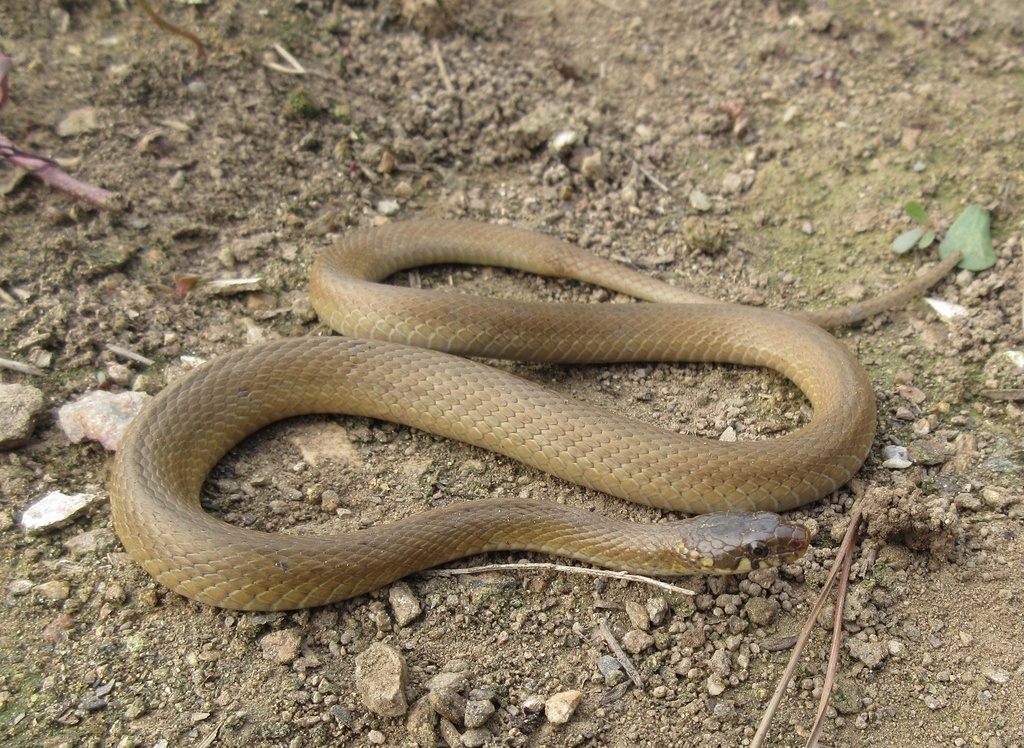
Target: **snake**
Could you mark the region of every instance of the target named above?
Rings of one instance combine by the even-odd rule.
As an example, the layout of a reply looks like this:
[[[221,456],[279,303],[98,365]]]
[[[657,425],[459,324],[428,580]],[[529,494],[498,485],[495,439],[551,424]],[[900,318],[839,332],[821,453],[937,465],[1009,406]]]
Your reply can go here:
[[[200,603],[237,610],[282,610],[321,606],[370,592],[418,571],[484,552],[525,551],[567,558],[615,570],[658,576],[741,572],[793,562],[809,545],[808,531],[776,514],[820,499],[846,484],[869,455],[877,427],[873,385],[852,352],[823,327],[855,321],[911,298],[946,275],[958,258],[947,259],[891,292],[861,305],[800,316],[712,300],[554,237],[507,226],[467,221],[397,221],[344,235],[314,260],[308,288],[315,312],[338,334],[285,338],[235,350],[174,379],[130,422],[112,465],[109,488],[113,524],[126,551],[162,585]],[[280,419],[309,414],[342,414],[394,422],[499,453],[566,481],[633,502],[694,517],[673,521],[627,522],[556,502],[505,496],[449,503],[379,526],[328,536],[263,532],[230,524],[206,512],[201,505],[202,486],[213,467],[245,437]],[[581,402],[477,360],[502,359],[567,364],[638,362],[708,362],[770,368],[792,381],[809,401],[814,416],[798,428],[775,438],[725,441],[686,435]],[[653,303],[583,303],[523,301],[381,283],[403,269],[443,264],[491,265],[594,284]]]

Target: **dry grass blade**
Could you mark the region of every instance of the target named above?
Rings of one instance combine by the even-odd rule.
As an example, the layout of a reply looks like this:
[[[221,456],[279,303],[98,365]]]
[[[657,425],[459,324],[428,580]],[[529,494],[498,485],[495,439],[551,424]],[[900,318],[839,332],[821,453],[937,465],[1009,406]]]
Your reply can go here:
[[[842,627],[845,602],[859,522],[859,516],[856,522],[851,522],[848,534],[852,533],[852,541],[846,546],[845,556],[841,555],[837,562],[842,561],[842,572],[836,600],[832,642],[825,678],[813,729],[807,743],[808,748],[816,748],[823,727],[829,699],[833,688],[840,655],[840,648],[842,640]]]
[[[837,559],[830,572],[815,604],[799,636],[786,669],[763,715],[757,731],[750,744],[750,748],[762,748],[769,729],[783,697],[786,689],[796,670],[801,655],[837,577],[845,564],[839,562],[847,553],[851,554],[861,517],[861,511],[858,505],[852,514],[849,527],[838,552]]]

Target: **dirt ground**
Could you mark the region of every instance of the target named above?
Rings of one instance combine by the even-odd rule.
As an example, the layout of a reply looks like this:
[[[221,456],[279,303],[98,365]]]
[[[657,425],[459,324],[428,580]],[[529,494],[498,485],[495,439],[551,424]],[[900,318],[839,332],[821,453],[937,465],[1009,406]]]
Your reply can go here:
[[[1018,0],[811,3],[752,0],[521,0],[476,3],[384,2],[160,2],[166,14],[206,40],[207,57],[154,26],[135,6],[113,0],[0,0],[0,47],[16,61],[0,131],[23,148],[62,159],[72,174],[123,194],[127,211],[98,212],[0,167],[0,355],[46,367],[41,378],[0,371],[0,380],[41,387],[49,406],[30,444],[0,455],[0,742],[12,746],[186,746],[443,745],[440,727],[368,712],[356,687],[355,658],[377,640],[399,648],[408,666],[410,703],[421,699],[438,672],[461,671],[466,695],[497,710],[464,743],[517,746],[730,746],[747,745],[789,654],[775,644],[799,630],[819,590],[857,494],[868,497],[870,524],[855,565],[839,681],[822,741],[833,746],[1024,746],[1022,410],[982,390],[1022,387],[1020,280],[1024,159],[1024,12]],[[818,531],[810,553],[795,566],[749,579],[684,579],[696,598],[622,582],[536,572],[408,579],[422,615],[399,626],[387,589],[323,609],[285,614],[240,614],[201,606],[160,588],[122,552],[105,503],[59,530],[28,536],[17,523],[21,511],[48,490],[104,492],[110,456],[96,443],[70,444],[56,423],[56,408],[92,388],[158,390],[182,369],[182,355],[210,358],[266,338],[323,334],[304,293],[310,262],[337,234],[389,220],[460,216],[545,231],[716,298],[787,309],[820,308],[869,297],[913,274],[935,250],[896,257],[888,243],[910,225],[901,207],[917,198],[941,227],[972,202],[991,210],[998,263],[989,272],[957,272],[932,295],[967,308],[967,315],[949,323],[920,301],[838,334],[866,366],[879,399],[879,431],[873,452],[851,487],[792,515]],[[209,483],[209,501],[226,519],[269,530],[340,531],[410,514],[425,505],[504,494],[541,497],[647,522],[659,515],[566,485],[502,458],[392,425],[351,418],[313,418],[264,430],[219,465]],[[805,419],[799,393],[775,374],[716,366],[636,365],[559,368],[509,364],[510,369],[573,395],[691,434],[767,439]],[[496,270],[441,268],[396,279],[486,294],[599,303],[613,295],[575,284]],[[801,746],[812,722],[830,638],[820,625],[771,733],[772,746]],[[646,686],[626,688],[600,670],[602,618],[634,652]],[[539,701],[573,688],[584,698],[567,724],[555,727],[533,709]],[[209,280],[256,277],[259,286],[228,295],[176,286],[187,275]],[[904,471],[881,466],[884,445],[906,445],[915,464]],[[146,367],[111,353],[109,343],[156,360]],[[634,602],[656,611],[668,604],[646,633]],[[289,72],[275,44],[293,54],[306,73]],[[518,561],[520,553],[469,561]],[[560,145],[546,135],[572,132]]]

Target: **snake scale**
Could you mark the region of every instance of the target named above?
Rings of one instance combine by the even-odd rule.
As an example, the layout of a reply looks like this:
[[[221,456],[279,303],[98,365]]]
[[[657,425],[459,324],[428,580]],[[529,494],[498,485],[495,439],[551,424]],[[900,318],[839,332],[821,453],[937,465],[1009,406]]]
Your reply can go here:
[[[400,222],[345,236],[316,260],[309,290],[319,317],[343,336],[286,339],[253,346],[216,359],[171,383],[132,421],[114,462],[110,486],[114,525],[128,553],[162,584],[196,601],[232,609],[279,610],[323,605],[367,592],[414,572],[475,553],[519,549],[573,558],[606,567],[656,575],[740,571],[789,561],[806,549],[807,532],[770,514],[812,502],[844,485],[861,466],[875,437],[876,417],[872,384],[851,352],[819,326],[851,322],[907,300],[940,279],[955,263],[955,257],[869,304],[805,318],[708,300],[544,235],[499,226],[457,221]],[[673,523],[627,523],[549,502],[511,497],[456,503],[381,526],[327,538],[266,533],[229,525],[203,511],[199,497],[205,477],[226,452],[248,435],[279,419],[313,413],[340,413],[388,420],[499,452],[560,478],[637,503],[701,516]],[[726,363],[773,368],[794,382],[810,401],[815,417],[798,430],[771,440],[726,443],[682,435],[600,410],[464,356],[565,363],[690,361]],[[594,283],[656,304],[575,304],[524,302],[390,286],[378,282],[403,269],[442,262],[493,265]]]

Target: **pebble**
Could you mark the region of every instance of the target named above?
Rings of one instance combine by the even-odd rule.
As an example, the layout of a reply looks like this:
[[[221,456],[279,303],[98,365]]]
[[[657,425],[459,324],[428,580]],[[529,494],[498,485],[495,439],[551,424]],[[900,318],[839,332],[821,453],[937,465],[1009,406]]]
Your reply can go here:
[[[909,458],[909,454],[906,447],[895,445],[888,445],[883,448],[882,452],[883,462],[881,466],[892,469],[903,469],[911,467],[913,463]]]
[[[406,728],[409,734],[409,739],[421,745],[434,745],[434,728],[438,721],[437,715],[430,705],[428,696],[424,696],[412,704],[406,719]]]
[[[468,729],[462,736],[460,741],[465,748],[479,748],[487,743],[492,736],[489,730],[482,728]]]
[[[644,631],[648,631],[651,626],[651,620],[646,608],[635,601],[627,600],[625,603],[625,610],[630,621],[635,628]]]
[[[294,629],[286,629],[271,632],[260,638],[260,643],[265,659],[282,664],[289,664],[293,662],[300,652],[302,641],[301,635]]]
[[[59,137],[65,138],[94,131],[99,128],[98,119],[98,111],[96,107],[88,106],[73,110],[64,115],[56,124],[54,130]]]
[[[64,541],[64,547],[73,558],[94,554],[99,554],[116,546],[117,540],[113,532],[106,528],[100,528],[84,532],[73,536]]]
[[[580,172],[586,180],[593,182],[603,179],[607,176],[607,171],[603,161],[603,157],[602,152],[598,150],[583,158],[580,167]]]
[[[422,612],[422,607],[407,583],[399,582],[391,586],[388,593],[395,621],[399,627],[404,627],[417,618]]]
[[[864,641],[857,639],[852,639],[847,642],[847,647],[852,657],[861,662],[869,668],[874,668],[883,662],[888,655],[887,647],[881,642],[875,641]]]
[[[70,586],[65,582],[61,580],[51,580],[35,586],[34,591],[39,597],[45,600],[56,602],[67,600],[70,596]]]
[[[756,597],[752,597],[744,604],[744,608],[748,621],[752,624],[759,626],[768,626],[775,622],[780,609],[780,604],[775,598]]]
[[[495,711],[495,706],[490,700],[482,699],[470,699],[465,702],[464,717],[464,723],[466,727],[472,729],[482,727]]]
[[[940,318],[947,321],[967,316],[969,315],[969,311],[966,307],[939,299],[927,297],[924,300],[936,313]]]
[[[426,684],[428,691],[432,691],[446,689],[454,691],[463,691],[467,689],[469,684],[468,676],[463,672],[456,672],[445,670],[432,677]]]
[[[606,676],[612,673],[622,670],[622,666],[618,659],[610,655],[602,655],[597,662],[597,666],[600,672]]]
[[[367,741],[372,744],[383,745],[386,740],[386,736],[381,732],[377,730],[370,730],[367,734]]]
[[[444,688],[429,691],[429,702],[435,712],[443,718],[456,725],[461,725],[465,724],[466,707],[467,703],[465,698],[455,691]]]
[[[708,195],[698,190],[693,190],[689,196],[689,203],[692,208],[699,212],[705,212],[710,211],[712,207],[712,203]]]
[[[0,384],[0,451],[11,450],[24,444],[29,440],[34,429],[37,417],[44,409],[43,393],[38,388],[19,384]]]
[[[622,638],[622,645],[625,650],[632,654],[639,654],[654,644],[654,638],[650,635],[637,629],[632,629],[625,634]]]
[[[982,671],[982,675],[992,683],[1001,685],[1007,683],[1010,679],[1010,675],[1009,671],[994,665],[990,664],[983,667]]]
[[[670,610],[668,603],[664,597],[655,597],[648,600],[646,606],[647,613],[650,620],[653,625],[658,626],[664,624],[667,620]]]
[[[86,493],[66,494],[56,491],[48,494],[39,499],[25,510],[21,516],[20,523],[24,530],[31,532],[40,532],[58,527],[75,518],[91,506],[99,502],[102,498],[96,494]]]
[[[556,693],[545,701],[544,706],[545,715],[548,721],[553,724],[565,724],[571,719],[583,696],[582,692],[573,690]]]
[[[728,652],[724,649],[717,649],[709,660],[709,666],[712,672],[724,679],[728,677],[731,672],[732,666],[732,662]]]
[[[117,449],[122,435],[127,425],[152,397],[142,392],[131,392],[113,393],[97,390],[85,394],[75,402],[66,404],[58,410],[58,423],[72,443],[78,443],[87,438],[100,442],[105,449],[113,451]]]
[[[716,674],[711,674],[708,679],[706,687],[709,695],[712,696],[719,696],[727,689],[728,683]]]
[[[462,744],[462,737],[455,725],[445,719],[441,719],[439,725],[439,730],[444,741],[451,748],[459,748]]]
[[[399,212],[401,207],[399,201],[392,199],[383,199],[378,202],[377,209],[380,214],[386,216],[391,216],[395,215]]]
[[[404,715],[408,709],[405,693],[408,682],[408,672],[406,664],[399,651],[393,647],[380,642],[376,642],[356,658],[356,686],[364,706],[372,712],[382,717],[395,717]]]

